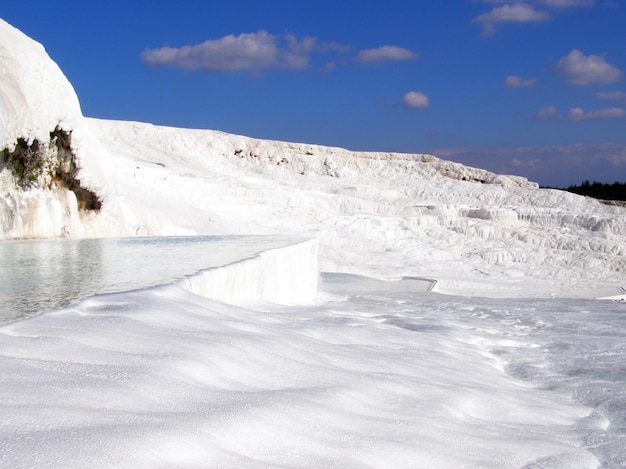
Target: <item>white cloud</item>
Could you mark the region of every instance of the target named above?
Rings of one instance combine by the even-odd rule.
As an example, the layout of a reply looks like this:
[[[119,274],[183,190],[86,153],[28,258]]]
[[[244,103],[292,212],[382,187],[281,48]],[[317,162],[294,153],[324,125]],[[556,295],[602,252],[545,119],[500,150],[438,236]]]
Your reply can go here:
[[[150,65],[158,65],[173,66],[189,70],[234,71],[252,68],[266,68],[277,64],[278,56],[278,49],[275,36],[263,31],[254,33],[244,34],[237,36],[229,35],[216,40],[208,40],[195,46],[169,47],[164,47],[156,49],[146,49],[141,56],[142,60]]]
[[[549,20],[551,16],[547,12],[538,10],[525,3],[513,3],[493,8],[490,12],[486,13],[475,18],[473,21],[483,25],[483,35],[492,35],[495,30],[495,25],[499,23],[517,23],[540,22]]]
[[[551,105],[546,105],[537,110],[536,114],[536,118],[543,121],[550,120],[556,118],[557,112],[557,110],[555,106]]]
[[[218,39],[208,40],[200,44],[177,47],[164,47],[144,50],[140,57],[147,65],[175,67],[187,70],[201,70],[217,72],[235,72],[243,70],[261,70],[271,68],[277,68],[289,70],[301,70],[308,67],[312,51],[345,53],[350,51],[351,47],[334,42],[320,43],[314,36],[301,39],[289,34],[280,36],[261,31],[236,35],[228,35]],[[419,54],[400,47],[387,45],[380,47],[360,51],[354,60],[366,64],[387,61],[401,61],[419,58]],[[332,61],[322,68],[323,73],[331,71],[337,63]]]
[[[408,109],[421,109],[430,107],[429,99],[427,96],[420,92],[410,91],[403,96],[402,102],[404,107]]]
[[[539,22],[548,20],[551,16],[546,12],[540,11],[525,3],[517,3],[513,4],[506,4],[500,7],[496,7],[491,11],[476,18],[475,21],[479,23],[494,23],[515,22],[519,23],[532,22]]]
[[[590,7],[595,5],[595,0],[534,0],[536,1],[528,0],[482,0],[482,3],[501,4],[530,4],[532,3],[558,9],[559,8]]]
[[[479,23],[483,25],[482,36],[490,36],[494,34],[496,29],[496,24],[509,22],[522,23],[533,23],[551,20],[551,14],[541,9],[550,9],[554,12],[570,8],[585,7],[591,7],[595,5],[595,0],[474,0],[482,3],[502,5],[494,8],[489,12],[474,18],[474,23]]]
[[[334,62],[329,62],[325,64],[320,70],[321,73],[329,73],[335,69],[336,65],[336,63]]]
[[[533,78],[525,80],[518,76],[512,75],[508,75],[505,80],[505,86],[512,88],[524,88],[531,87],[535,84],[537,80]]]
[[[599,92],[595,94],[595,97],[599,99],[607,100],[620,101],[624,101],[626,104],[626,92],[618,91],[610,91],[608,92]]]
[[[590,120],[604,119],[621,118],[626,116],[626,110],[618,107],[601,109],[596,111],[586,112],[580,107],[571,108],[568,114],[568,120],[575,122]]]
[[[224,72],[233,72],[248,69],[264,69],[272,67],[294,70],[299,70],[307,67],[309,59],[308,54],[316,45],[316,39],[309,37],[299,40],[291,34],[281,37],[270,34],[264,31],[253,33],[242,34],[238,36],[228,35],[216,40],[208,40],[198,45],[177,47],[165,47],[154,49],[146,49],[141,55],[141,59],[146,63],[153,66],[169,66],[181,68],[187,70],[202,70]]]
[[[355,60],[362,63],[373,63],[385,61],[398,61],[409,60],[417,58],[419,55],[407,49],[395,46],[386,45],[381,47],[363,50],[359,52]]]
[[[574,84],[579,85],[602,84],[615,82],[622,79],[623,73],[616,67],[606,62],[604,58],[600,56],[594,55],[585,56],[581,51],[574,49],[566,56],[561,58],[554,68],[555,72],[564,76],[566,80]]]
[[[546,6],[554,8],[562,8],[585,7],[590,7],[595,4],[595,0],[540,0],[539,3]]]
[[[574,107],[569,110],[567,116],[563,116],[558,113],[556,107],[552,105],[547,105],[538,109],[535,115],[535,119],[542,121],[561,121],[565,118],[572,122],[578,122],[592,120],[621,118],[626,117],[626,109],[618,107],[605,108],[589,112],[585,111],[580,107]]]
[[[279,62],[281,67],[292,70],[300,70],[305,68],[308,66],[309,58],[308,53],[316,47],[317,39],[310,37],[306,37],[299,41],[294,35],[286,35],[285,37],[287,45],[286,48],[279,48]]]

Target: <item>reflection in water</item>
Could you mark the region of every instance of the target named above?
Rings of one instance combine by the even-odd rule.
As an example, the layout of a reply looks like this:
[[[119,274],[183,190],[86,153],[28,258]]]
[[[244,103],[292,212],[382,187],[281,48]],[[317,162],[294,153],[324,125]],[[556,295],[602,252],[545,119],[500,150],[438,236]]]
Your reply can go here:
[[[80,241],[20,241],[0,243],[0,257],[2,264],[0,271],[0,322],[22,318],[40,311],[61,306],[81,297],[87,292],[97,291],[97,280],[101,275],[102,266],[101,257],[101,245],[95,240],[82,240]]]
[[[110,293],[143,288],[169,283],[206,268],[224,265],[268,249],[282,247],[302,240],[291,237],[238,236],[202,236],[198,237],[172,237],[66,240],[29,240],[0,242],[0,324],[27,317],[47,310],[61,307],[85,297],[100,293]]]

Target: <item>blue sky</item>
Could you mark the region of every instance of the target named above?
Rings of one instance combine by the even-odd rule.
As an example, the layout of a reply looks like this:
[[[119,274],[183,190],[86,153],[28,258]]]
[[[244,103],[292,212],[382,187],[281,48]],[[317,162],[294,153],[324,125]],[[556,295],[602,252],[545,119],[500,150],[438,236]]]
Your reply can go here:
[[[311,1],[89,0],[57,2],[24,0],[0,3],[0,17],[43,44],[74,85],[85,115],[184,127],[214,129],[261,138],[339,146],[356,150],[422,152],[499,172],[522,175],[543,185],[566,186],[587,179],[609,182],[626,181],[626,4],[616,0],[478,0],[432,1],[409,0]]]

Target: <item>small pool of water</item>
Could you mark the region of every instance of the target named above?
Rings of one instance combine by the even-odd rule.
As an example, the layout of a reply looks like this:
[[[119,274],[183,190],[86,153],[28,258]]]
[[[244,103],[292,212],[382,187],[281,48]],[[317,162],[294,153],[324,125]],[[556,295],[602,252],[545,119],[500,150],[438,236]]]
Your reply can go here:
[[[207,268],[220,266],[253,256],[265,250],[283,247],[299,242],[302,238],[266,236],[200,236],[68,240],[25,240],[0,242],[0,324],[6,323],[37,314],[44,311],[61,307],[94,294],[126,291],[170,283]]]
[[[377,291],[389,293],[398,292],[408,292],[431,291],[436,284],[436,280],[422,277],[404,277],[396,281],[388,281],[360,275],[342,273],[326,272],[322,272],[321,277],[322,283],[319,289],[331,293],[341,293],[372,292]]]

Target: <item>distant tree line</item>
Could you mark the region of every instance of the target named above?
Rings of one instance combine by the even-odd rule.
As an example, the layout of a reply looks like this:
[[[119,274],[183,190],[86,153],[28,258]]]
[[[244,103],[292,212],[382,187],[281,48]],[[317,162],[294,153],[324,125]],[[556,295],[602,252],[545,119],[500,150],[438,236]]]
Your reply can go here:
[[[596,182],[591,183],[589,180],[585,180],[579,186],[573,185],[569,186],[565,190],[578,194],[604,200],[609,200],[626,201],[626,183],[616,182],[612,184]]]

